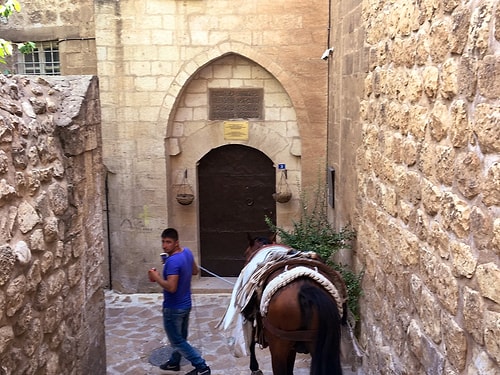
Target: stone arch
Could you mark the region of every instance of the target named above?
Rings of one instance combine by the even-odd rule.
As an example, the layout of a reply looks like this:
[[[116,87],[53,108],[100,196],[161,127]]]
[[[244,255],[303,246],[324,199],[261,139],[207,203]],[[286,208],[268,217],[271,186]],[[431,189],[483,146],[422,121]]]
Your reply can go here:
[[[302,133],[301,124],[309,124],[309,118],[301,92],[290,75],[278,64],[270,59],[269,57],[258,52],[255,48],[243,43],[231,41],[227,41],[221,43],[214,47],[197,55],[184,63],[168,89],[159,112],[158,125],[162,124],[167,125],[166,130],[165,137],[169,138],[171,130],[172,116],[175,111],[176,103],[183,89],[195,74],[213,61],[226,55],[234,53],[253,61],[264,68],[280,82],[291,99],[296,112],[299,132]]]
[[[298,188],[301,177],[301,144],[299,126],[299,118],[294,103],[287,90],[276,76],[258,62],[234,51],[218,51],[212,55],[205,53],[185,64],[169,88],[162,107],[158,124],[158,134],[166,127],[165,150],[167,193],[167,218],[169,225],[177,227],[185,234],[183,242],[200,256],[200,229],[198,221],[200,205],[196,197],[198,186],[197,165],[202,158],[213,149],[226,144],[241,144],[258,150],[268,157],[277,168],[279,163],[287,166],[288,178],[293,182],[291,203],[275,206],[277,224],[287,222],[297,214]],[[224,121],[208,119],[208,93],[210,88],[226,88],[226,79],[229,88],[238,87],[244,81],[247,86],[264,89],[264,118],[247,121],[248,131],[248,139],[243,140],[225,139],[224,132]],[[185,183],[190,184],[196,199],[188,206],[180,206],[175,198],[177,194]],[[223,78],[214,72],[227,75]],[[277,170],[280,177],[283,173]],[[299,103],[302,98],[299,94]]]
[[[271,129],[264,127],[256,127],[251,129],[255,135],[254,137],[250,137],[248,142],[245,142],[245,145],[259,150],[276,163],[280,160],[278,155],[288,146],[288,140],[282,135]],[[218,142],[217,139],[213,139],[212,132],[206,128],[205,128],[187,138],[183,148],[193,150],[189,155],[193,162],[192,166],[212,149],[223,144],[222,142]],[[201,143],[204,147],[198,147]]]
[[[194,167],[199,160],[212,149],[228,143],[241,143],[259,150],[272,160],[276,165],[295,158],[300,159],[301,153],[297,114],[291,99],[285,89],[275,77],[258,63],[239,54],[230,52],[221,55],[202,66],[194,72],[190,79],[186,79],[183,88],[178,93],[173,105],[169,110],[165,148],[167,160],[167,173],[173,173],[171,182],[175,184],[180,180],[174,176],[190,168],[189,173],[193,175]],[[257,77],[246,78],[247,83],[255,80],[258,87],[267,88],[263,98],[266,103],[267,94],[273,95],[280,94],[286,96],[286,100],[265,107],[266,117],[261,120],[253,120],[248,122],[249,138],[243,141],[233,140],[225,140],[222,127],[223,121],[209,120],[198,112],[198,116],[194,114],[194,104],[187,103],[187,96],[200,95],[201,86],[195,85],[196,81],[207,80],[208,73],[203,71],[210,70],[212,65],[223,64],[225,60],[231,64],[231,60],[238,60],[253,67],[259,67],[264,70]],[[284,109],[289,115],[268,116],[268,110],[272,108],[277,104],[282,114]],[[288,164],[290,172],[300,174],[300,162],[295,161]],[[197,109],[201,111],[207,111],[207,97],[198,100],[204,103]],[[181,164],[173,162],[174,159],[183,159]],[[197,92],[191,92],[190,88],[194,84]],[[275,82],[279,84],[274,86],[271,82]],[[205,128],[207,122],[212,124]]]

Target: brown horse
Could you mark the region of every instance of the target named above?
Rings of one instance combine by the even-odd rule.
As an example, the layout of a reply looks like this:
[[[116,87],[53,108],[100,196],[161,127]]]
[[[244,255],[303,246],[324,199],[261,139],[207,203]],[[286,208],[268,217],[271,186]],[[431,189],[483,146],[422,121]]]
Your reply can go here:
[[[248,233],[247,234],[249,245],[244,252],[245,264],[247,264],[255,254],[261,248],[266,245],[274,244],[276,239],[276,233],[269,237],[259,236],[253,237]]]
[[[261,287],[258,292],[254,292],[249,302],[241,312],[246,319],[252,323],[252,332],[249,345],[250,359],[250,369],[253,375],[262,375],[255,353],[255,344],[259,343],[263,348],[269,346],[272,362],[273,375],[293,375],[293,371],[296,353],[311,353],[311,375],[342,375],[340,356],[340,334],[343,317],[347,315],[346,306],[347,293],[344,282],[338,273],[326,265],[310,253],[304,257],[298,251],[279,245],[255,245],[263,239],[249,240],[249,247],[245,252],[248,258],[267,248],[276,247],[283,249],[290,255],[268,266],[266,271],[262,272]],[[337,298],[333,295],[330,286],[335,286]],[[301,272],[293,275],[294,269]],[[325,287],[325,278],[329,287]],[[273,291],[267,292],[271,287]]]

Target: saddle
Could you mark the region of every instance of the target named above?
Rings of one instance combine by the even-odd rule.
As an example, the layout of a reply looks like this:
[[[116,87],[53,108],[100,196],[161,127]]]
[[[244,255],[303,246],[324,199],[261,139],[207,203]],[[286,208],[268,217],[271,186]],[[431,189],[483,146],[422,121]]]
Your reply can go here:
[[[323,262],[317,259],[317,253],[298,251],[287,246],[274,244],[265,246],[257,251],[241,272],[234,286],[230,301],[226,311],[216,326],[226,330],[234,323],[233,337],[242,355],[248,355],[248,346],[252,338],[263,348],[268,346],[263,335],[263,328],[266,323],[262,316],[260,309],[263,293],[267,284],[276,276],[280,274],[286,269],[291,270],[297,267],[307,267],[330,281],[338,292],[340,302],[343,306],[344,320],[347,314],[347,307],[345,302],[347,298],[347,290],[341,275]],[[308,341],[316,332],[297,331],[299,336],[287,339],[291,341]],[[277,327],[265,326],[269,331],[278,336],[282,336],[291,332],[277,332]],[[256,333],[253,337],[250,332]]]
[[[307,252],[299,252],[292,249],[293,256],[277,261],[266,263],[266,266],[258,270],[252,275],[253,283],[256,286],[252,295],[242,312],[246,319],[254,322],[255,330],[255,340],[260,346],[264,348],[268,346],[263,333],[264,327],[276,336],[292,341],[311,341],[317,332],[306,330],[290,332],[281,330],[271,325],[265,317],[267,310],[267,305],[271,297],[279,288],[283,287],[298,277],[303,276],[307,277],[321,285],[326,284],[332,285],[334,288],[325,288],[336,302],[340,312],[344,317],[347,313],[346,300],[347,302],[347,289],[344,281],[339,273],[321,261],[313,258],[311,253]],[[267,286],[285,273],[289,275],[274,283],[271,291],[265,289]],[[294,274],[293,269],[299,272]]]

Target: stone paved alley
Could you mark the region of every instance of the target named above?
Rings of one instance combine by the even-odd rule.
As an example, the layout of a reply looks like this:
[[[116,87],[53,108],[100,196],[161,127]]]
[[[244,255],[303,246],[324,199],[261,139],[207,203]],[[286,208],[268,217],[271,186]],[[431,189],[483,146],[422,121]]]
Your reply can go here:
[[[131,375],[168,374],[168,372],[160,370],[157,365],[167,360],[168,350],[168,341],[165,336],[162,325],[161,306],[162,294],[121,294],[111,291],[106,291],[106,329],[107,375]],[[213,374],[249,375],[249,357],[235,358],[231,353],[227,343],[230,331],[222,331],[214,327],[224,313],[230,298],[230,288],[224,287],[213,287],[217,281],[207,277],[209,284],[201,279],[193,284],[193,306],[190,324],[190,342],[201,351],[211,368]],[[265,375],[272,375],[269,350],[256,349],[260,366]],[[295,365],[295,375],[308,375],[310,356],[298,354]],[[186,360],[182,360],[180,375],[189,371],[193,368]],[[347,375],[356,374],[346,368],[343,374]]]

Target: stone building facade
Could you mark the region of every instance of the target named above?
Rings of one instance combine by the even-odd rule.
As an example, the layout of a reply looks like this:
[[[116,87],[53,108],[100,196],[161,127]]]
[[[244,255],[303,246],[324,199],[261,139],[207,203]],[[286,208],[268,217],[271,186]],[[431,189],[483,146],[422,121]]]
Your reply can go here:
[[[358,234],[353,262],[358,271],[364,271],[359,341],[366,350],[364,369],[366,374],[495,374],[500,372],[500,107],[500,6],[498,1],[467,2],[463,1],[419,2],[369,0],[333,3],[332,16],[336,28],[332,27],[331,38],[336,48],[330,67],[330,108],[328,160],[336,169],[338,198],[331,214],[338,226],[353,222]]]
[[[2,75],[0,79],[0,374],[106,374],[104,335],[104,303],[102,263],[104,258],[102,208],[103,175],[100,130],[100,116],[97,79],[91,76],[67,77],[54,77],[14,76],[8,78]]]
[[[11,17],[8,29],[0,27],[3,36],[12,40],[58,41],[62,74],[99,74],[102,110],[104,162],[108,170],[108,209],[105,217],[109,255],[104,271],[113,270],[106,278],[114,289],[126,292],[153,290],[143,271],[158,264],[159,235],[166,226],[175,226],[181,231],[184,245],[190,247],[201,261],[205,245],[200,235],[199,217],[204,208],[198,198],[198,163],[210,151],[225,146],[246,146],[268,158],[276,170],[270,184],[277,185],[282,174],[277,165],[285,165],[292,200],[285,204],[275,204],[265,212],[272,211],[278,225],[288,228],[299,213],[299,190],[305,186],[314,186],[326,158],[326,85],[327,63],[319,58],[327,45],[327,0],[317,0],[309,4],[282,2],[207,1],[149,0],[61,2],[55,7],[45,0],[36,0],[24,5],[22,12]],[[209,119],[208,91],[216,88],[233,89],[260,89],[263,93],[262,117],[246,122],[248,139],[226,139],[224,121]],[[182,206],[175,202],[176,189],[185,172],[197,196],[192,206]],[[241,258],[247,233],[241,231],[241,242],[231,250]]]
[[[198,181],[203,158],[215,149],[245,146],[266,156],[275,169],[272,175],[279,176],[278,163],[286,166],[292,199],[284,204],[274,203],[271,209],[275,213],[278,226],[289,226],[299,211],[299,187],[317,183],[318,168],[322,168],[326,157],[326,87],[327,63],[320,58],[326,46],[327,36],[327,0],[316,0],[311,2],[225,1],[200,1],[128,0],[124,1],[98,1],[95,8],[96,39],[103,119],[104,160],[108,170],[109,202],[109,234],[113,288],[127,292],[157,290],[145,277],[145,270],[158,264],[161,250],[159,237],[165,226],[173,226],[180,230],[183,245],[193,250],[204,267],[204,251],[213,241],[204,241],[199,223],[208,203],[199,199],[201,186]],[[250,90],[262,89],[262,116],[258,118],[236,118],[214,119],[210,117],[209,95],[212,89]],[[194,203],[185,207],[175,201],[175,188],[184,172],[195,193]],[[225,120],[243,120],[249,136],[243,139],[226,138]],[[240,231],[240,242],[232,245],[232,252],[242,258],[246,242],[246,232]],[[237,207],[238,202],[225,201],[221,204]],[[220,228],[221,237],[229,228]],[[247,167],[242,159],[241,171]],[[276,177],[269,181],[274,186]]]

